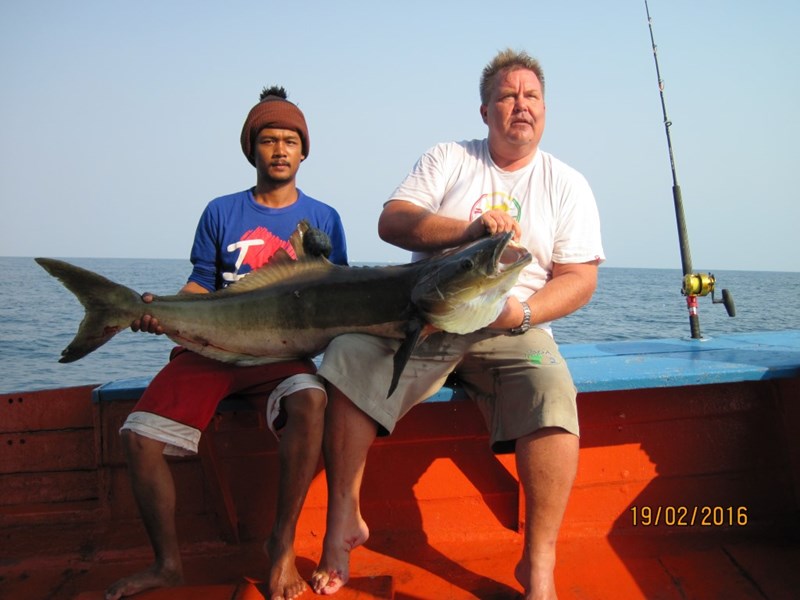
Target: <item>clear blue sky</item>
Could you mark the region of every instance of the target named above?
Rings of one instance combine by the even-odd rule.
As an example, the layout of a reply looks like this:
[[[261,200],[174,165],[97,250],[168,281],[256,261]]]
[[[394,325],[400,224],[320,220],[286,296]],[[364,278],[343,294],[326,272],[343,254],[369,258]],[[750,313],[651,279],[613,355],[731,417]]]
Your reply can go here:
[[[307,115],[312,149],[298,176],[303,191],[338,207],[346,226],[351,261],[406,261],[409,255],[378,240],[375,228],[381,205],[422,152],[436,142],[484,137],[477,90],[480,70],[500,48],[523,48],[542,61],[546,77],[547,127],[541,147],[585,173],[600,206],[608,266],[680,268],[667,149],[644,1],[491,3],[470,1],[336,2],[207,1],[7,0],[0,5],[0,203],[0,256],[187,258],[199,214],[211,198],[252,186],[256,173],[240,153],[239,136],[244,117],[264,85],[282,84]],[[695,270],[710,271],[729,269],[800,271],[797,143],[800,138],[800,4],[795,0],[740,1],[652,0],[650,4]]]

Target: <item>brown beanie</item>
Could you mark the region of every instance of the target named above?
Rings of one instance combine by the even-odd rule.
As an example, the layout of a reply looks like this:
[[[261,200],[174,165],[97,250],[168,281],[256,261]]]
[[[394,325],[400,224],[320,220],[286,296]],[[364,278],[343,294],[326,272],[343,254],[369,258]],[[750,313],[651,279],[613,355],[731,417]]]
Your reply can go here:
[[[281,87],[274,86],[269,89],[265,88],[261,94],[261,101],[251,109],[244,123],[241,135],[241,145],[243,152],[250,163],[254,166],[253,148],[256,136],[264,128],[273,128],[295,130],[302,140],[303,154],[306,158],[309,154],[310,144],[307,126],[303,113],[296,105],[288,101],[286,91]]]

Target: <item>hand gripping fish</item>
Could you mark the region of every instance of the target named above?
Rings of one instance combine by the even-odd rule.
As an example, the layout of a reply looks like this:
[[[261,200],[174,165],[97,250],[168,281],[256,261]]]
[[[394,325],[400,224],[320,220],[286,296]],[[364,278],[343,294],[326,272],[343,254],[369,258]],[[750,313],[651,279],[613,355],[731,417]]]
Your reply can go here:
[[[72,342],[63,351],[59,362],[66,363],[81,359],[146,314],[156,317],[170,339],[201,355],[224,362],[246,366],[319,355],[333,338],[344,333],[357,332],[404,340],[395,354],[393,376],[389,391],[391,395],[413,349],[429,332],[436,329],[463,334],[485,327],[498,317],[520,271],[533,259],[526,249],[511,242],[511,233],[489,236],[415,263],[377,267],[346,267],[332,264],[322,256],[309,256],[302,241],[317,237],[318,231],[301,222],[290,240],[299,258],[293,261],[283,249],[268,263],[230,286],[212,293],[156,296],[146,304],[139,293],[91,271],[52,258],[38,258],[34,260],[72,292],[85,307],[85,315]]]

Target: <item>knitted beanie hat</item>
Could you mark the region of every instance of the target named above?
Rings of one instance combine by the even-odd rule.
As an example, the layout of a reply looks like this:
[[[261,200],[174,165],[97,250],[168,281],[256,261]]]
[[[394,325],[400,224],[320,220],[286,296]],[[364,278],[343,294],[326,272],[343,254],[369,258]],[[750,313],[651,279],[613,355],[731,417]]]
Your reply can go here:
[[[287,100],[287,93],[283,87],[275,86],[261,90],[260,102],[251,109],[244,123],[241,135],[241,145],[243,152],[250,163],[254,166],[253,148],[256,136],[264,127],[296,130],[302,140],[303,154],[306,158],[309,154],[310,144],[307,126],[303,113],[296,105]]]

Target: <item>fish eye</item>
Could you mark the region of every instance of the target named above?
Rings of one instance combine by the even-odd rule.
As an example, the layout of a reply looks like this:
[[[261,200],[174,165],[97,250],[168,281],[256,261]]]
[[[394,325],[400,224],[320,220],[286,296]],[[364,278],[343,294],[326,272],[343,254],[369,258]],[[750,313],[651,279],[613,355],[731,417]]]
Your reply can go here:
[[[473,269],[474,267],[474,262],[472,259],[466,258],[461,261],[461,269],[464,271],[468,271]]]

